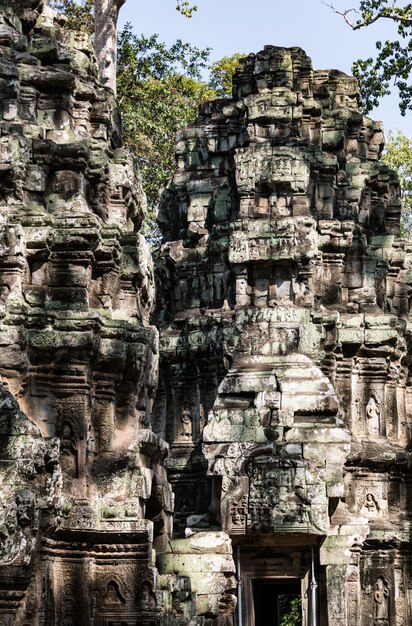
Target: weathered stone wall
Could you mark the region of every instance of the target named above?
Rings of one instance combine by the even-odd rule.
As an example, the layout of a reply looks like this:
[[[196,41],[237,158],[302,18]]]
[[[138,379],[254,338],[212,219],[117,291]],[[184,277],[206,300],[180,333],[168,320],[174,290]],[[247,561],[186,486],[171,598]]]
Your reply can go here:
[[[408,320],[412,294],[411,245],[398,238],[400,206],[398,179],[379,159],[384,140],[381,126],[358,112],[356,80],[336,71],[313,71],[309,57],[299,48],[283,49],[270,46],[246,59],[235,78],[234,99],[205,104],[195,124],[180,133],[177,144],[177,169],[162,198],[159,218],[165,237],[157,267],[161,354],[160,385],[155,405],[154,428],[170,442],[169,475],[176,494],[176,526],[189,532],[219,526],[241,547],[247,625],[253,625],[252,578],[291,576],[302,581],[303,596],[307,590],[312,545],[317,553],[321,624],[333,626],[405,625],[412,617],[405,598],[411,597],[409,452],[411,420],[410,327]],[[305,625],[308,621],[308,603],[304,601]]]
[[[411,399],[409,312],[412,292],[411,245],[397,238],[400,208],[397,177],[378,161],[384,141],[381,126],[358,113],[356,81],[336,71],[314,71],[303,50],[268,47],[245,60],[235,78],[234,98],[205,104],[196,122],[179,135],[176,172],[162,195],[159,218],[165,239],[156,261],[156,280],[148,247],[138,232],[144,215],[144,197],[135,165],[121,146],[118,115],[112,92],[99,84],[90,39],[64,29],[64,20],[35,0],[20,0],[11,8],[0,1],[0,346],[0,624],[29,626],[92,625],[233,626],[236,604],[233,547],[237,549],[244,596],[244,626],[255,625],[253,584],[255,580],[298,581],[303,595],[303,625],[308,626],[315,581],[311,577],[311,552],[315,557],[320,626],[405,626],[412,618],[410,465]]]
[[[120,623],[155,624],[163,599],[155,596],[154,546],[161,547],[170,533],[173,496],[162,464],[168,446],[150,430],[150,414],[157,382],[158,332],[148,321],[154,300],[153,266],[147,244],[138,231],[144,215],[144,197],[135,164],[121,146],[119,120],[112,92],[98,85],[94,55],[89,37],[63,29],[63,20],[36,0],[0,4],[0,256],[1,319],[0,324],[1,421],[0,452],[0,624],[73,625]]]

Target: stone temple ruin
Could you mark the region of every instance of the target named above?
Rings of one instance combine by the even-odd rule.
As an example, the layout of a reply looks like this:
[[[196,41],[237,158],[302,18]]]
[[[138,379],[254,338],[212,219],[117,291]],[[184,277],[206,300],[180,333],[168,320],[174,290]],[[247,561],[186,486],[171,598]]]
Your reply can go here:
[[[382,127],[358,112],[356,80],[336,71],[315,71],[303,50],[271,47],[247,58],[235,78],[233,99],[205,103],[195,123],[178,136],[176,172],[162,194],[158,217],[165,239],[154,261],[139,230],[144,214],[144,196],[135,166],[121,145],[118,114],[112,92],[100,85],[89,38],[65,29],[62,18],[35,0],[0,3],[0,175],[1,273],[0,374],[0,625],[10,626],[283,626],[282,618],[295,611],[295,626],[405,626],[412,623],[411,485],[411,328],[408,318],[412,294],[412,245],[399,238],[399,186],[395,174],[378,160],[383,147]]]

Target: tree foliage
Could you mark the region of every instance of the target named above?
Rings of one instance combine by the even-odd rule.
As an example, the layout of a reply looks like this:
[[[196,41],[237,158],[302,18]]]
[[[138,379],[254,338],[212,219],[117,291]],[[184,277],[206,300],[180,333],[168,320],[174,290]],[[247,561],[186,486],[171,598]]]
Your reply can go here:
[[[279,597],[279,601],[281,613],[281,619],[280,626],[302,626],[302,602],[300,596],[291,597],[290,595],[286,594],[280,594]]]
[[[158,190],[163,182],[175,169],[174,146],[177,131],[194,120],[200,103],[216,95],[200,78],[200,73],[207,63],[209,50],[200,50],[178,40],[170,47],[158,41],[157,34],[150,37],[136,36],[128,23],[119,35],[118,60],[118,87],[119,103],[122,115],[124,142],[136,157],[139,163],[148,200],[149,210],[153,213],[157,204]]]
[[[337,13],[342,15],[348,25],[355,31],[371,25],[379,20],[387,20],[393,23],[397,32],[397,37],[391,40],[381,41],[376,42],[376,56],[358,60],[353,63],[352,70],[359,82],[363,110],[367,113],[374,107],[378,105],[380,98],[391,93],[392,85],[395,85],[399,93],[399,107],[402,115],[405,115],[407,110],[412,109],[412,86],[410,79],[412,68],[412,3],[403,1],[391,0],[361,0],[358,7],[339,11],[332,5],[328,5]]]
[[[217,97],[223,98],[232,96],[232,82],[233,76],[238,68],[241,60],[247,55],[236,53],[230,56],[226,56],[210,65],[210,77],[209,84],[211,88],[215,90]]]
[[[399,131],[395,134],[390,133],[385,146],[385,151],[381,159],[398,174],[401,186],[401,196],[403,206],[401,216],[401,235],[408,238],[412,238],[412,139]]]
[[[191,5],[189,1],[187,0],[176,0],[176,8],[180,13],[186,17],[190,18],[195,11],[197,11],[197,5]]]
[[[78,29],[80,24],[82,30],[92,34],[94,31],[94,21],[93,16],[94,0],[50,0],[50,5],[57,10],[67,15],[69,28]],[[190,18],[197,9],[197,5],[191,5],[188,0],[176,0],[176,8],[183,16]],[[123,4],[125,0],[120,0]]]
[[[76,30],[80,30],[89,34],[93,34],[94,30],[94,18],[93,14],[94,8],[94,0],[82,0],[78,1],[74,0],[50,0],[49,4],[51,7],[65,15],[67,19],[67,27]]]

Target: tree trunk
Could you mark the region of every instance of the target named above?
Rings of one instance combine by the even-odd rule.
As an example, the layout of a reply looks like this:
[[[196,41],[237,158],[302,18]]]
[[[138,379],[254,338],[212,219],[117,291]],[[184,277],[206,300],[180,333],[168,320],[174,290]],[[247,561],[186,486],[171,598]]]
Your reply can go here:
[[[98,64],[99,73],[99,77],[102,84],[111,88],[116,94],[116,68],[117,46],[117,20],[120,7],[124,4],[125,0],[95,0],[95,46]]]

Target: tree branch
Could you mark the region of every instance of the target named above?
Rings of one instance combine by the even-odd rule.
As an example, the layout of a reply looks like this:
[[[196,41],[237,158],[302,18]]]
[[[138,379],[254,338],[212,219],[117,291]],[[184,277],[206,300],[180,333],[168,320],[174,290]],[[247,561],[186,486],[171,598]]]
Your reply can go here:
[[[342,11],[337,10],[333,5],[327,3],[322,0],[322,3],[334,12],[342,17],[352,30],[356,30],[370,25],[381,19],[389,19],[395,22],[401,22],[407,25],[412,25],[412,17],[402,16],[395,10],[395,0],[392,4],[392,8],[391,12],[379,11],[368,20],[369,21],[361,20],[353,22],[349,19],[348,15],[352,12],[360,14],[358,10],[353,8]]]

